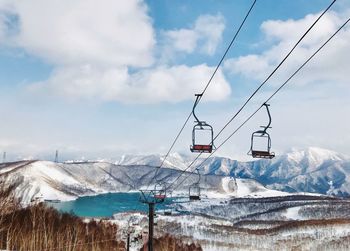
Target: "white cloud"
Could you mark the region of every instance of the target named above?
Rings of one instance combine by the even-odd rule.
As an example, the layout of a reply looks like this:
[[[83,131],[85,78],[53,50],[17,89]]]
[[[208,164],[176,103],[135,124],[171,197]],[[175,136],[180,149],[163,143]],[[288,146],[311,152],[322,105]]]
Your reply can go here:
[[[204,64],[191,67],[183,65],[168,67],[159,67],[151,71],[144,71],[131,76],[131,81],[137,86],[142,86],[145,82],[147,86],[146,91],[139,94],[141,95],[145,95],[149,102],[159,101],[176,102],[188,99],[194,99],[194,93],[200,93],[204,88],[204,86],[214,71],[214,67],[210,67]],[[205,100],[222,100],[230,95],[230,87],[225,78],[221,70],[219,70],[216,75],[206,94]]]
[[[147,70],[143,70],[133,74],[129,74],[127,68],[99,68],[89,65],[74,67],[61,67],[55,70],[51,77],[46,81],[40,82],[30,86],[30,91],[48,93],[78,99],[112,100],[127,103],[151,103],[166,102],[173,103],[189,99],[193,99],[195,93],[201,92],[214,69],[205,65],[201,65],[190,67],[183,65],[170,67],[160,66],[154,69]],[[216,76],[206,96],[206,100],[220,100],[227,97],[230,93],[230,87],[221,71],[218,71]]]
[[[248,77],[260,80],[261,79],[266,76],[267,73],[271,71],[272,67],[270,65],[267,58],[262,55],[261,56],[255,55],[247,55],[249,56],[244,56],[232,59],[229,59],[225,61],[224,65],[225,69],[227,69],[232,73],[239,74],[241,73]]]
[[[262,31],[268,39],[275,39],[280,42],[283,42],[293,44],[300,38],[303,33],[307,30],[320,14],[310,14],[301,19],[297,20],[290,19],[285,21],[279,20],[269,20],[262,23],[261,28]],[[316,44],[321,40],[333,33],[338,26],[341,22],[341,21],[335,12],[329,12],[328,14],[324,15],[309,34],[303,42],[303,46],[308,46]]]
[[[172,49],[179,51],[183,51],[188,53],[192,53],[196,47],[197,46],[198,34],[193,30],[185,29],[182,29],[178,30],[172,30],[165,32],[165,36],[167,37],[167,45],[169,42],[173,44],[169,45]]]
[[[75,100],[84,99],[90,99],[102,101],[116,101],[126,103],[142,103],[177,102],[193,98],[193,93],[201,91],[214,69],[205,65],[201,65],[189,67],[184,65],[172,66],[160,66],[153,54],[155,46],[154,30],[152,26],[152,22],[147,12],[147,6],[140,0],[121,1],[105,0],[97,2],[92,0],[80,0],[70,1],[54,0],[50,1],[42,0],[36,0],[24,1],[16,0],[0,2],[0,17],[16,17],[10,25],[0,18],[0,34],[7,34],[3,43],[16,47],[22,48],[32,55],[39,57],[53,64],[53,70],[48,79],[30,85],[28,90],[44,95],[57,95]],[[222,15],[215,16],[200,16],[195,23],[193,30],[168,31],[169,36],[175,36],[172,45],[175,49],[190,52],[195,47],[200,46],[200,51],[209,54],[213,54],[220,40],[224,27]],[[221,71],[219,71],[210,94],[207,100],[220,100],[230,95],[230,87]],[[128,73],[132,66],[134,74]]]
[[[261,80],[265,79],[291,48],[306,30],[320,14],[309,15],[299,20],[288,20],[284,21],[278,20],[272,20],[264,22],[260,27],[267,40],[273,44],[268,49],[258,54],[252,54],[235,58],[228,59],[225,63],[225,69],[234,74],[240,74],[249,79]],[[346,82],[348,78],[348,72],[347,67],[350,54],[350,29],[347,27],[337,35],[305,68],[302,73],[303,77],[298,77],[298,84],[307,84],[321,82],[329,82],[333,81],[342,82]],[[279,84],[281,80],[286,80],[313,52],[333,34],[344,21],[340,14],[335,12],[329,12],[320,21],[308,35],[304,39],[288,59],[283,67],[278,71],[277,78]]]
[[[180,51],[188,53],[193,53],[196,49],[201,53],[209,55],[213,55],[215,53],[216,49],[222,38],[222,34],[225,27],[223,15],[219,14],[215,16],[211,15],[203,15],[199,16],[192,27],[187,29],[182,29],[166,31],[163,34],[165,38],[167,46],[169,46],[172,50],[176,51]]]
[[[195,28],[195,29],[201,36],[202,41],[198,42],[202,42],[200,49],[202,52],[210,55],[214,54],[215,51],[219,43],[221,42],[222,38],[222,34],[225,28],[224,19],[222,15],[219,14],[215,16],[207,15],[200,16],[196,21]]]
[[[152,50],[155,43],[153,30],[150,19],[147,14],[147,9],[144,3],[138,0],[122,1],[105,0],[97,2],[92,0],[82,0],[70,1],[54,0],[50,1],[42,0],[36,0],[26,1],[15,0],[0,2],[0,12],[19,17],[17,32],[7,39],[12,41],[14,46],[22,47],[30,53],[55,64],[78,64],[90,62],[101,65],[116,65],[147,66],[153,63]]]

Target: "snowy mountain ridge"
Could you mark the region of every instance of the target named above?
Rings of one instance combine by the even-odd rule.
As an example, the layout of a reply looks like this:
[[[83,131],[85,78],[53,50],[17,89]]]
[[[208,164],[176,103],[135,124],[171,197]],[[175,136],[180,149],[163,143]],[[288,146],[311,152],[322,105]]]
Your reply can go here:
[[[300,162],[304,161],[309,160],[311,164],[315,165],[319,165],[328,160],[338,161],[346,160],[350,161],[350,157],[336,152],[334,151],[317,147],[309,147],[305,149],[297,148],[292,148],[291,150],[279,155],[277,155],[275,159],[286,159],[290,161]],[[164,156],[159,154],[145,155],[133,155],[130,154],[126,155],[122,155],[114,164],[121,165],[139,165],[160,166],[160,165],[164,159]],[[196,155],[184,154],[179,153],[175,152],[176,153],[170,153],[169,155],[163,164],[163,167],[174,168],[180,169],[182,167],[186,168],[191,162],[195,159]],[[228,165],[233,161],[237,161],[229,158],[221,157],[211,157],[210,160],[223,159]],[[202,161],[204,158],[199,158],[198,163]],[[208,167],[208,164],[203,165]],[[258,161],[253,159],[252,159],[252,161]]]
[[[315,147],[311,147],[304,149],[300,149],[294,148],[288,152],[277,156],[271,160],[261,159],[243,162],[222,157],[210,157],[204,164],[199,167],[202,174],[212,174],[255,179],[269,188],[291,192],[312,192],[333,195],[346,196],[350,195],[350,158],[342,154],[333,151]],[[117,163],[123,165],[137,164],[155,166],[159,166],[164,157],[159,155],[141,156],[129,156],[120,159]],[[169,156],[162,166],[166,167],[180,169],[184,169],[191,163],[195,156],[184,155],[175,153]],[[202,163],[203,158],[199,158],[193,166],[196,166]]]
[[[172,153],[171,152],[164,162],[164,158],[166,156],[159,155],[161,154],[143,155],[124,155],[119,158],[115,163],[117,165],[146,165],[151,166],[158,167],[163,163],[163,167],[173,168],[177,169],[184,170],[193,158],[189,156],[180,154],[178,153]]]
[[[152,179],[163,158],[159,155],[143,156],[125,156],[118,161],[118,165],[100,161],[71,162],[67,163],[56,163],[48,161],[23,161],[0,164],[0,179],[10,184],[18,184],[16,191],[17,196],[27,203],[31,200],[40,197],[47,199],[71,200],[81,196],[112,192],[123,192],[136,191],[149,185],[153,186],[156,182],[164,182],[168,184],[177,178],[182,169],[186,168],[193,158],[179,154],[172,154],[164,163],[164,168],[159,169],[157,180]],[[350,192],[350,159],[336,152],[315,148],[309,148],[301,151],[293,151],[270,160],[261,160],[242,162],[221,157],[212,157],[200,168],[201,176],[200,185],[206,195],[217,198],[231,196],[246,196],[254,194],[258,196],[268,196],[279,193],[274,190],[279,190],[281,195],[285,192],[309,192],[330,195],[348,196]],[[198,175],[191,173],[187,173],[188,179],[177,189],[187,194],[189,187],[198,181]],[[203,159],[199,159],[194,165],[201,163]]]

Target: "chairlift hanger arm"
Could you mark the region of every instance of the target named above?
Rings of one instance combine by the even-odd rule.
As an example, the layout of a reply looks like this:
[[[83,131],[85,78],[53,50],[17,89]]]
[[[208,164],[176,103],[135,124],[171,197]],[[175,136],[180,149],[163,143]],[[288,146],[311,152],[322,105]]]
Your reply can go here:
[[[202,97],[203,94],[195,94],[196,98],[195,102],[193,106],[192,113],[196,120],[198,124],[201,124],[201,122],[198,118],[195,113],[195,109],[197,105]]]
[[[271,122],[271,115],[269,109],[269,104],[265,103],[263,103],[259,109],[265,106],[269,119],[269,123],[265,126],[260,126],[265,129],[259,130],[253,133],[251,137],[251,147],[249,153],[248,151],[248,155],[252,155],[253,158],[268,158],[270,159],[276,156],[275,155],[274,153],[270,152],[271,146],[271,140],[270,136],[267,132],[267,129],[270,128]],[[263,150],[254,148],[254,139],[263,137],[267,138],[267,148]]]
[[[267,131],[268,127],[269,129],[272,121],[271,115],[269,109],[269,104],[265,103],[262,105],[266,107],[266,108],[269,119],[269,121],[267,125],[268,126],[263,126],[264,128],[263,132],[266,133],[266,129]]]

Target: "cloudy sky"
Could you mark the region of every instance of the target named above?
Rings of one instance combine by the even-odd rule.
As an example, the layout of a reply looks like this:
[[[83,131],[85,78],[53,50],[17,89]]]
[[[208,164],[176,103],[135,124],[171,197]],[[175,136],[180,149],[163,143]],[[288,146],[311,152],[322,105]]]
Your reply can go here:
[[[106,0],[0,0],[0,152],[6,151],[9,159],[22,158],[54,158],[54,149],[59,149],[62,159],[79,158],[114,158],[123,154],[165,154],[181,126],[191,110],[194,100],[194,94],[202,91],[252,2],[245,0],[195,0],[191,1],[183,0],[130,0],[126,1]],[[348,132],[350,120],[350,59],[350,25],[347,25],[271,102],[272,126],[271,133],[273,150],[278,154],[296,147],[301,148],[315,146],[350,154],[350,136]],[[299,38],[331,1],[327,0],[262,0],[258,0],[250,16],[198,107],[197,112],[198,116],[212,125],[216,133],[239,108],[255,88],[266,78]],[[216,141],[217,146],[229,134],[310,56],[350,15],[350,5],[348,0],[338,0],[286,62],[239,116]],[[262,110],[216,154],[245,160],[249,146],[251,133],[267,122],[266,112]],[[175,152],[190,153],[192,118],[174,148]]]

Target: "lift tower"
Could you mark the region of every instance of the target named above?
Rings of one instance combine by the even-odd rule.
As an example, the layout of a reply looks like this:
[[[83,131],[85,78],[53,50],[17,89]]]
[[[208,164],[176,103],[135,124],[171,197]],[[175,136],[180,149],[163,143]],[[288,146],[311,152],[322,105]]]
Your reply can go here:
[[[56,150],[55,155],[55,163],[58,163],[58,150]]]
[[[154,251],[153,246],[154,226],[154,217],[155,205],[159,203],[163,203],[166,197],[166,194],[165,189],[159,188],[158,190],[156,185],[155,189],[151,190],[140,190],[141,195],[140,200],[143,203],[148,204],[149,210],[149,223],[148,244],[148,251]]]

